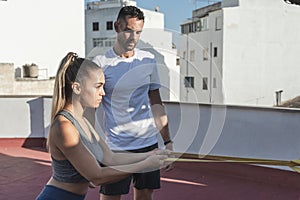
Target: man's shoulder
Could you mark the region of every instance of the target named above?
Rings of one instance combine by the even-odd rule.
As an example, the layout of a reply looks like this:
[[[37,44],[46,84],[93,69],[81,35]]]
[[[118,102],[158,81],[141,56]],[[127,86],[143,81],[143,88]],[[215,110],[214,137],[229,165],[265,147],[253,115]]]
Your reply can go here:
[[[92,60],[101,67],[102,67],[107,64],[107,61],[108,63],[110,59],[111,60],[114,56],[111,51],[112,50],[108,50],[105,54],[101,55],[103,54],[95,56]]]
[[[154,53],[153,55],[151,52],[145,50],[139,49],[135,49],[136,55],[136,56],[140,58],[144,58],[155,59]]]

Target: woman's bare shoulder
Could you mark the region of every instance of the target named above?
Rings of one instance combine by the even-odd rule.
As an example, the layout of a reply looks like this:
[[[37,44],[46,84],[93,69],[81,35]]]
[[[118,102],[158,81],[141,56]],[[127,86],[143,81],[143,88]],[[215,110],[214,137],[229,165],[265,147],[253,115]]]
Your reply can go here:
[[[69,120],[62,116],[57,116],[53,122],[51,126],[51,133],[50,131],[51,137],[57,145],[57,146],[64,147],[70,147],[79,143],[80,139],[80,137],[77,129],[76,128]]]

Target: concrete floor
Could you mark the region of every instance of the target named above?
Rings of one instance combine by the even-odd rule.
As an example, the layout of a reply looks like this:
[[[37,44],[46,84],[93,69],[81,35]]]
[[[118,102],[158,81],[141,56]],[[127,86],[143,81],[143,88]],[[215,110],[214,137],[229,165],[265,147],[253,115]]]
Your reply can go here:
[[[175,168],[169,172],[162,171],[162,179],[161,177],[162,188],[156,191],[154,195],[154,199],[159,200],[166,200],[170,199],[174,200],[189,199],[196,200],[200,199],[215,200],[300,200],[300,174],[294,172],[255,166],[238,164],[216,163],[176,163]],[[33,200],[41,190],[51,175],[51,164],[50,155],[42,148],[27,148],[14,144],[2,142],[0,138],[0,200]],[[94,189],[90,189],[87,195],[86,200],[92,200],[99,199],[98,188]],[[133,199],[132,189],[128,195],[123,196],[123,200]]]

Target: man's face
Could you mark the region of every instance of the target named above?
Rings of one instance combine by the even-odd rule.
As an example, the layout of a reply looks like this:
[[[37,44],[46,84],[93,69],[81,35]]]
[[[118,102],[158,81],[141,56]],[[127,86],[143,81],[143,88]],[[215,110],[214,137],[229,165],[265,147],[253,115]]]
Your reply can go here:
[[[137,18],[134,18],[127,16],[125,20],[122,19],[117,21],[115,24],[115,27],[118,34],[117,35],[117,41],[120,46],[125,52],[132,51],[133,51],[139,39],[144,25],[144,21]]]

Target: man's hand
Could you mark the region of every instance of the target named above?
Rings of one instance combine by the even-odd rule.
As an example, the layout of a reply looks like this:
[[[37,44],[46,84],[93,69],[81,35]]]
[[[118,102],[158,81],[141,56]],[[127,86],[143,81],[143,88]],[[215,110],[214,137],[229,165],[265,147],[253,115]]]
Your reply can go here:
[[[171,162],[171,163],[167,165],[164,169],[166,170],[164,171],[169,171],[173,169],[174,169],[174,162]],[[173,151],[173,143],[171,142],[167,144],[166,144],[165,148],[168,150]],[[168,157],[174,157],[176,156],[172,156],[172,154]]]

